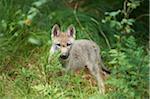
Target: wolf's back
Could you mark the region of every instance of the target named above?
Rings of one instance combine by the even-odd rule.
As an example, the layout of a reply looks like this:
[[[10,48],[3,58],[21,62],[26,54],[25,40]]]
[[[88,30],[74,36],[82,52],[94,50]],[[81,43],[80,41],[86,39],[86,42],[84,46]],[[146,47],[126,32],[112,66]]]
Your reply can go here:
[[[102,70],[109,74],[110,74],[110,72],[105,66],[102,61],[100,53],[100,49],[98,45],[94,42],[90,40],[86,40],[82,39],[83,40],[76,40],[72,46],[71,50],[70,51],[70,55],[71,61],[72,59],[74,63],[80,65],[78,66],[83,65],[88,65],[88,62],[95,63],[99,63],[100,67],[101,69],[102,67]]]

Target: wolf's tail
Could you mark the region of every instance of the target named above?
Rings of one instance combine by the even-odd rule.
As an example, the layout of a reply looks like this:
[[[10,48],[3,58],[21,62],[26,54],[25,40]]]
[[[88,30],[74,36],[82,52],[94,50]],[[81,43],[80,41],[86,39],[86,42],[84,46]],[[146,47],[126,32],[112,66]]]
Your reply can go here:
[[[111,74],[110,70],[107,69],[104,64],[101,58],[101,55],[97,54],[96,54],[98,61],[99,59],[99,64],[101,67],[99,68],[103,69],[101,70],[107,74]],[[95,50],[98,52],[96,53],[100,53],[100,51],[99,47],[97,47],[99,50]]]
[[[102,70],[103,71],[107,73],[107,74],[111,74],[110,70],[107,69],[103,63],[101,59],[100,63]]]
[[[97,55],[97,56],[99,59],[99,64],[101,67],[102,71],[106,73],[107,74],[111,74],[110,70],[107,69],[103,62],[101,58],[101,56]]]

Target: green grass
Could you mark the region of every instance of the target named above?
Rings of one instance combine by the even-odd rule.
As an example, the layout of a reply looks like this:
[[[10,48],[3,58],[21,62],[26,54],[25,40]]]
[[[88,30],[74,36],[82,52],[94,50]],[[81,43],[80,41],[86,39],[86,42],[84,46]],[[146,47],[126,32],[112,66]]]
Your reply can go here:
[[[29,58],[24,58],[18,60],[18,61],[13,63],[9,69],[9,71],[3,72],[0,77],[1,81],[2,81],[0,85],[1,93],[0,92],[1,97],[6,98],[6,97],[19,98],[34,98],[38,97],[53,98],[51,99],[57,98],[55,99],[60,98],[64,99],[69,98],[78,98],[85,99],[85,95],[87,97],[94,95],[93,94],[97,95],[98,91],[97,86],[91,86],[90,83],[82,78],[82,75],[69,75],[71,74],[65,75],[61,75],[57,74],[62,70],[62,68],[57,58],[54,58],[51,62],[51,64],[48,64],[47,61],[48,53],[43,53],[43,51],[49,52],[48,48],[42,48],[40,49],[33,51]]]

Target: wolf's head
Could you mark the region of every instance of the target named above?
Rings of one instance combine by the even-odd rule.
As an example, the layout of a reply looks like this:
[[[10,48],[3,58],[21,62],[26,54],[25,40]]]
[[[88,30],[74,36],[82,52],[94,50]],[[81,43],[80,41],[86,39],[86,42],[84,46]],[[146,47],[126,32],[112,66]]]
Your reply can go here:
[[[55,46],[55,50],[60,50],[61,53],[60,58],[65,59],[67,59],[69,55],[69,51],[75,39],[75,31],[76,33],[74,26],[72,25],[69,26],[66,32],[62,32],[60,31],[60,27],[56,24],[55,24],[52,29],[51,33],[52,43],[53,41],[53,46]]]

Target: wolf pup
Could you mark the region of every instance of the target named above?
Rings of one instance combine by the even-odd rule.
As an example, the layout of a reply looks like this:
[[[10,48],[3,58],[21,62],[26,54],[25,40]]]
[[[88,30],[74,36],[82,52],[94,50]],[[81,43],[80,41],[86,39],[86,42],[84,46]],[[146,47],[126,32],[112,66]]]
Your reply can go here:
[[[86,67],[95,78],[96,78],[98,85],[100,93],[103,94],[105,93],[105,86],[103,80],[102,74],[102,70],[107,70],[104,66],[104,65],[99,54],[100,52],[100,50],[98,46],[95,42],[88,40],[75,40],[75,31],[76,33],[74,26],[72,25],[69,26],[66,32],[61,32],[59,27],[56,23],[53,27],[51,32],[52,46],[50,50],[50,54],[52,54],[59,50],[61,54],[60,55],[60,59],[63,64],[64,62],[63,66],[64,64],[66,68],[64,69],[67,71],[73,71],[81,69],[83,69]]]

